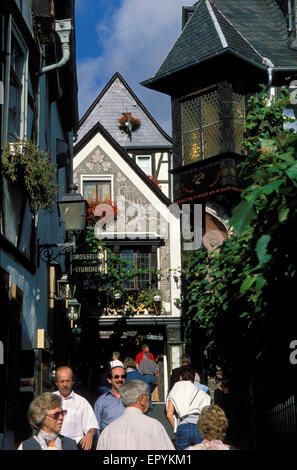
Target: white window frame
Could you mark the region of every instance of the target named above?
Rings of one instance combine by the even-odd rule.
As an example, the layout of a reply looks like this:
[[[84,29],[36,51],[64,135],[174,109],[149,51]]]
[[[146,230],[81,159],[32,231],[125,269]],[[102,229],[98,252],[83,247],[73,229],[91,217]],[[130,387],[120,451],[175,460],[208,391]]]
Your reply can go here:
[[[106,175],[107,174],[101,175],[90,175],[83,174],[81,177],[80,185],[81,189],[81,194],[82,192],[83,197],[85,197],[84,192],[84,182],[91,181],[97,182],[104,181],[111,182],[111,201],[114,201],[114,183],[113,176],[112,174]]]
[[[136,161],[137,165],[141,168],[139,164],[139,159],[144,158],[149,158],[149,160],[150,172],[146,175],[148,176],[152,176],[152,157],[149,153],[148,155],[137,155],[136,157]]]
[[[8,22],[8,30],[6,48],[8,53],[6,57],[6,66],[4,92],[4,116],[3,139],[5,143],[8,138],[9,102],[10,94],[11,64],[11,53],[12,37],[14,36],[15,39],[24,56],[23,72],[21,81],[22,87],[19,122],[20,135],[16,137],[23,141],[27,134],[27,111],[28,93],[29,55],[29,51],[27,46],[22,37],[22,35],[13,20],[12,16],[10,16]]]

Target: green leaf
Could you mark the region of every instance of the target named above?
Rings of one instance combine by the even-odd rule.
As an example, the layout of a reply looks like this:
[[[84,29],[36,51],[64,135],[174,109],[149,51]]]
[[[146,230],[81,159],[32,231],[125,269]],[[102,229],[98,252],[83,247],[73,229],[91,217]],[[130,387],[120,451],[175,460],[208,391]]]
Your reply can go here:
[[[243,318],[249,315],[249,312],[242,312],[244,313],[240,314],[240,318]]]
[[[253,205],[254,204],[250,201],[243,200],[237,205],[233,211],[231,222],[231,225],[233,225],[238,235],[239,237],[245,229],[249,227],[250,222],[256,217],[256,214]]]
[[[267,255],[267,247],[271,239],[271,235],[262,235],[258,241],[257,242],[256,247],[256,251],[258,259],[260,264],[263,264],[267,262],[271,259],[271,255]]]
[[[295,165],[294,165],[289,169],[285,172],[289,178],[293,179],[296,178],[297,174],[297,163],[296,161]]]
[[[280,222],[285,222],[283,221],[287,220],[288,216],[290,210],[289,207],[281,207],[278,212],[279,223]]]
[[[277,148],[274,141],[270,139],[267,139],[259,138],[259,142],[260,142],[262,148],[273,151],[277,151]]]
[[[266,279],[261,276],[260,275],[257,279],[256,283],[256,287],[257,291],[262,290],[262,289],[267,282]]]
[[[249,289],[256,280],[258,276],[259,275],[254,275],[256,276],[249,277],[243,281],[243,282],[240,288],[240,293],[243,294]]]
[[[275,191],[279,192],[279,188],[284,182],[284,180],[282,179],[280,180],[276,180],[272,181],[266,185],[262,188],[264,194],[270,194],[274,191]]]

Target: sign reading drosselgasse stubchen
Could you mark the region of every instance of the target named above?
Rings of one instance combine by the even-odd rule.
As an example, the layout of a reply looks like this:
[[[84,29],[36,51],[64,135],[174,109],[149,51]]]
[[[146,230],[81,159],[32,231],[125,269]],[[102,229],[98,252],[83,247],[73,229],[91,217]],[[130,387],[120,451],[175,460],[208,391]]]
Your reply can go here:
[[[77,252],[72,254],[71,270],[71,274],[97,273],[102,272],[100,273],[106,272],[106,251],[104,250],[96,253],[79,253]]]

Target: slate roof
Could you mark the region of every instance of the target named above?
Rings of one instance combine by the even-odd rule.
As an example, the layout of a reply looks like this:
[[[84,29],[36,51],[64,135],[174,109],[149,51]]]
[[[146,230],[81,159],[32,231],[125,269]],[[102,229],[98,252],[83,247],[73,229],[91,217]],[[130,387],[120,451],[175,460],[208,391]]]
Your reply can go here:
[[[296,69],[297,61],[297,52],[289,48],[286,22],[275,0],[201,0],[195,4],[195,10],[167,56],[153,78],[142,82],[142,85],[150,87],[150,85],[162,78],[193,66],[217,55],[227,53],[234,54],[264,69],[271,65],[292,67]]]
[[[76,145],[94,126],[98,121],[103,126],[120,145],[128,149],[130,147],[149,148],[153,147],[162,148],[170,148],[172,145],[172,138],[166,134],[154,119],[119,73],[115,73],[111,79],[99,95],[79,122],[78,138]],[[126,134],[119,130],[118,119],[121,115],[121,112],[131,112],[133,116],[141,120],[141,125],[139,129],[132,133],[132,140]]]

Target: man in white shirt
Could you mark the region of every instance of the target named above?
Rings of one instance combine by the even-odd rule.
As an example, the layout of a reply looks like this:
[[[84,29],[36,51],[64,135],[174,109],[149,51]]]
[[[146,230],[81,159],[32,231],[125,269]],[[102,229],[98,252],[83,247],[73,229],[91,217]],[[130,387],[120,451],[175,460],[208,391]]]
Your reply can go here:
[[[58,390],[54,393],[61,396],[62,400],[62,408],[67,411],[61,430],[61,434],[75,440],[81,449],[86,450],[92,449],[93,437],[97,433],[98,425],[96,417],[90,404],[85,398],[72,391],[72,387],[74,382],[73,377],[73,372],[71,368],[67,366],[62,366],[57,369],[56,374],[56,383]]]
[[[145,415],[149,408],[149,394],[147,389],[147,385],[144,381],[136,380],[130,380],[127,384],[122,386],[119,391],[122,402],[125,407],[124,414],[112,422],[104,429],[100,435],[96,450],[174,450],[174,447],[164,427],[158,420],[149,417]]]

